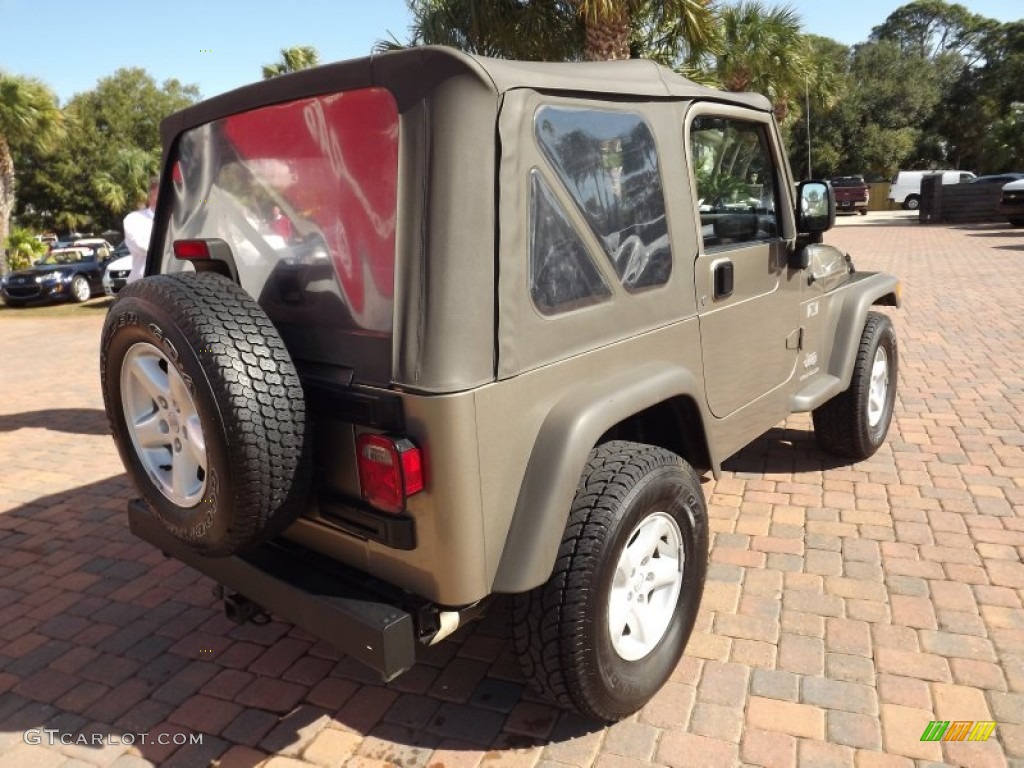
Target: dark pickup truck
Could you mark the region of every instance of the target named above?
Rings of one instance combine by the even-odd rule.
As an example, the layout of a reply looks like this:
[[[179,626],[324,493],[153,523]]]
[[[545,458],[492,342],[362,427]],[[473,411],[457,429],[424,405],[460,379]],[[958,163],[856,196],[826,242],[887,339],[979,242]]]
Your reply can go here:
[[[867,216],[870,195],[868,186],[862,176],[845,176],[833,178],[831,182],[835,195],[837,212],[848,211],[855,211]]]

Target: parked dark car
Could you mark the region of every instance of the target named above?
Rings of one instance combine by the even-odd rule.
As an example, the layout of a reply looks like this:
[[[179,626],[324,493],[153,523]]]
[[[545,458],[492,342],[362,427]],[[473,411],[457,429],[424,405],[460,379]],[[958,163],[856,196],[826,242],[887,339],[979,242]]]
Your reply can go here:
[[[968,183],[975,184],[987,184],[1003,186],[1008,183],[1024,179],[1024,173],[1012,172],[1008,173],[996,174],[979,176]]]
[[[1024,227],[1024,179],[1008,183],[1002,187],[1000,201],[996,207],[995,212],[1006,216],[1011,225],[1017,227]]]
[[[31,302],[58,301],[84,302],[97,293],[103,293],[102,277],[107,261],[99,258],[94,248],[75,248],[55,249],[35,263],[33,267],[12,272],[0,291],[7,306],[19,307]]]

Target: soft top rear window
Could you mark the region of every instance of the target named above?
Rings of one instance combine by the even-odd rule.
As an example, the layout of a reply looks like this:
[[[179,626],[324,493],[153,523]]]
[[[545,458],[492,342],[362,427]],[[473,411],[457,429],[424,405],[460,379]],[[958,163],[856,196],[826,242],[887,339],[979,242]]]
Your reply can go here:
[[[161,272],[180,271],[191,267],[174,259],[172,246],[175,239],[219,238],[229,243],[239,270],[241,283],[271,317],[295,359],[339,365],[354,370],[354,380],[378,384],[390,383],[393,326],[398,145],[398,115],[394,98],[386,89],[368,88],[278,104],[228,117],[184,132],[177,142],[174,163],[174,200],[162,250]]]

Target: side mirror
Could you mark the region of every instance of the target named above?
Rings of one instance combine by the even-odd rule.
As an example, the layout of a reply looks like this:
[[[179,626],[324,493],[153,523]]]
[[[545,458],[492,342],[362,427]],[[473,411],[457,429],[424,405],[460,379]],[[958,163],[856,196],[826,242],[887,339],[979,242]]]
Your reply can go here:
[[[799,234],[819,235],[832,227],[835,222],[836,209],[834,193],[830,184],[824,181],[803,181],[798,188],[798,206],[796,212],[797,229]]]

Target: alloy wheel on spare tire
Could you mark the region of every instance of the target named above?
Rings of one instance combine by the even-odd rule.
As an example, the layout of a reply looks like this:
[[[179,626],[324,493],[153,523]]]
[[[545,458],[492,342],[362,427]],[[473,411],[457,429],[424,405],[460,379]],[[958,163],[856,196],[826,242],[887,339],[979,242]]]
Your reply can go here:
[[[708,551],[707,508],[696,472],[678,456],[659,447],[615,440],[593,450],[580,482],[552,575],[547,583],[513,599],[513,640],[520,665],[533,688],[557,704],[598,720],[616,721],[640,709],[667,682],[679,662],[694,625],[704,585]]]
[[[296,518],[305,503],[310,475],[308,424],[303,393],[297,371],[276,329],[261,308],[241,287],[218,274],[157,275],[128,285],[119,293],[107,317],[101,343],[101,379],[106,411],[120,455],[136,486],[169,534],[206,555],[228,555],[273,536]]]
[[[889,318],[881,313],[869,312],[862,334],[849,387],[812,412],[815,435],[819,446],[831,453],[848,458],[861,460],[872,456],[885,440],[893,413],[897,386],[898,350],[896,335]]]

